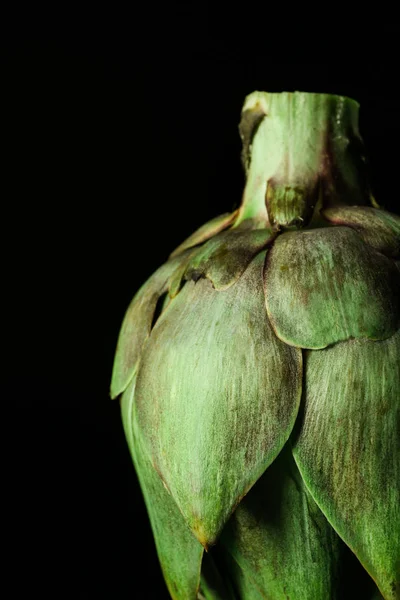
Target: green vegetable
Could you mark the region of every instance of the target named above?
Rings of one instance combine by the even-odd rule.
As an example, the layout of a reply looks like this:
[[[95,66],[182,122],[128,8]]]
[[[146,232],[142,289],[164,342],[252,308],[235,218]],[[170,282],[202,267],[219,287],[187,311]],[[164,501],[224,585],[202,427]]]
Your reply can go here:
[[[400,600],[400,218],[380,208],[370,192],[358,124],[358,103],[348,98],[323,94],[254,92],[245,99],[240,126],[246,182],[240,209],[216,218],[189,237],[137,292],[125,316],[117,345],[110,396],[120,396],[124,429],[146,503],[159,559],[171,597],[177,600],[327,600],[353,597],[352,585],[358,598]],[[353,577],[345,570],[350,563]]]

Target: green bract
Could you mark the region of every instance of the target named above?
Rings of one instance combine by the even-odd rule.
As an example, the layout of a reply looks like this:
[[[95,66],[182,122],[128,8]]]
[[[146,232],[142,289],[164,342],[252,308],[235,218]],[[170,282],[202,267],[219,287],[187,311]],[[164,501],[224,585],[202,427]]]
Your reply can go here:
[[[123,321],[116,352],[111,388],[112,398],[120,396],[124,429],[147,507],[161,566],[171,597],[178,600],[322,600],[350,598],[349,575],[343,576],[346,561],[355,554],[354,590],[361,590],[365,600],[400,598],[400,218],[378,207],[368,188],[358,127],[358,104],[347,98],[320,94],[255,92],[245,99],[240,127],[247,180],[241,207],[206,224],[181,244],[135,295]]]

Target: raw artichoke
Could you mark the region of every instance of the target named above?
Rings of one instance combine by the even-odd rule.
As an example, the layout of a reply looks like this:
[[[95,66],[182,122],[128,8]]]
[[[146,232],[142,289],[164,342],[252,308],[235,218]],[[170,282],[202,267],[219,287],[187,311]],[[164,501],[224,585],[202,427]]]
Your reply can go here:
[[[124,429],[146,503],[160,563],[172,599],[214,599],[329,600],[345,597],[342,560],[350,554],[371,584],[366,598],[400,599],[400,218],[380,208],[369,190],[362,140],[358,130],[358,103],[348,98],[324,94],[255,92],[246,98],[240,123],[246,184],[240,209],[212,220],[187,239],[137,292],[125,315],[117,346],[111,388],[112,398],[120,396]]]

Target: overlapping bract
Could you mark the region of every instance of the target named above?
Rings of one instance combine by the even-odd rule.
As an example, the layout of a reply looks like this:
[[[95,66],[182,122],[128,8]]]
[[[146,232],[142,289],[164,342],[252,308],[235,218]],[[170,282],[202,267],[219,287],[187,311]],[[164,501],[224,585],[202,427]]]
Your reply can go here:
[[[301,393],[301,351],[283,343],[274,335],[265,312],[264,299],[260,276],[265,253],[259,253],[236,283],[223,293],[216,291],[207,279],[188,282],[158,321],[144,350],[138,375],[135,394],[139,425],[147,451],[191,529],[205,547],[215,543],[224,525],[239,501],[277,456],[289,437],[297,416]]]
[[[387,600],[400,599],[400,281],[399,260],[400,218],[381,210],[364,207],[344,207],[324,211],[328,227],[283,233],[228,229],[232,221],[225,216],[218,224],[221,229],[215,234],[215,221],[190,238],[202,245],[183,244],[138,292],[126,314],[117,349],[112,386],[113,397],[124,391],[122,402],[124,426],[144,494],[163,571],[173,598],[195,599],[200,590],[204,598],[229,598],[230,591],[199,578],[204,548],[219,540],[226,557],[223,567],[241,598],[310,599],[338,598],[341,546],[343,542],[353,551]],[[155,325],[153,318],[159,299],[169,292],[170,298]]]

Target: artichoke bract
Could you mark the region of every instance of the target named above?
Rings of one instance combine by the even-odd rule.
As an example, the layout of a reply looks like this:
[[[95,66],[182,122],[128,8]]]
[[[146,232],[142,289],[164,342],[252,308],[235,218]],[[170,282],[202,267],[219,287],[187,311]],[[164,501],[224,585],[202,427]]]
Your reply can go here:
[[[111,397],[120,397],[124,430],[145,500],[163,574],[172,599],[216,599],[326,600],[344,598],[342,557],[351,555],[370,584],[368,598],[400,599],[400,218],[379,207],[369,188],[363,144],[358,128],[358,103],[349,98],[325,94],[253,92],[245,99],[240,125],[246,183],[240,208],[212,220],[184,241],[137,292],[126,313],[119,336],[111,384]]]

